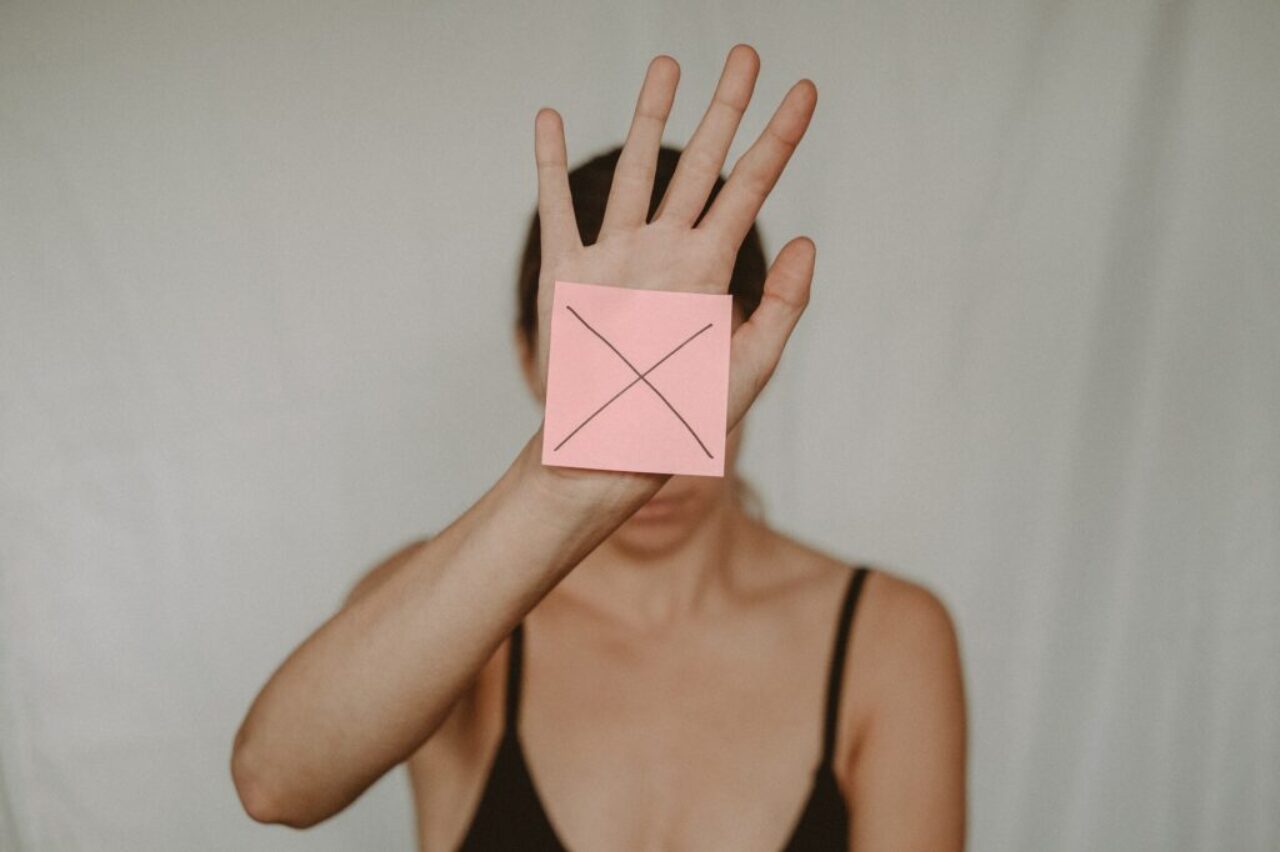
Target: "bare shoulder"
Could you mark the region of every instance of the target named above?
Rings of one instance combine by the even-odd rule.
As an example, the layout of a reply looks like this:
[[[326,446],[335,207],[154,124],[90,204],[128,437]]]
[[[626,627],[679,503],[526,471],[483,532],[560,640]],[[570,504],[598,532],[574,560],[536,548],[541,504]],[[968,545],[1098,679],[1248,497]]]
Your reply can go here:
[[[807,605],[791,609],[807,613],[811,624],[821,626],[825,643],[835,611],[851,580],[850,569],[862,564],[868,568],[852,616],[840,689],[833,768],[841,791],[854,815],[852,847],[961,852],[966,832],[966,710],[956,625],[948,606],[933,588],[876,564],[841,559],[782,535],[751,533],[752,577],[769,577],[776,594],[801,592]]]
[[[939,594],[925,584],[873,563],[867,563],[868,573],[860,592],[855,629],[859,644],[876,647],[873,656],[901,662],[906,658],[919,659],[948,655],[956,648],[956,629],[949,609]],[[755,525],[748,533],[755,566],[754,575],[770,585],[811,588],[819,597],[828,599],[832,592],[843,589],[848,580],[850,570],[858,564],[761,525]]]
[[[865,727],[875,727],[878,718],[927,705],[963,724],[963,699],[960,649],[955,621],[947,605],[938,593],[926,585],[889,570],[876,567],[867,576],[862,593],[855,630],[855,663],[864,693],[871,700],[863,707]]]
[[[909,659],[917,662],[950,655],[957,645],[955,624],[949,608],[939,595],[930,587],[889,570],[872,566],[862,593],[866,600],[861,608],[867,624],[868,643],[877,645],[881,653],[888,655],[899,663]]]
[[[857,735],[837,769],[855,812],[876,815],[857,825],[854,845],[882,848],[956,850],[963,848],[966,818],[965,791],[967,728],[961,657],[955,622],[944,600],[928,586],[881,568],[868,574],[859,608],[852,651],[855,679],[860,683],[854,699]],[[927,813],[928,819],[907,817]]]

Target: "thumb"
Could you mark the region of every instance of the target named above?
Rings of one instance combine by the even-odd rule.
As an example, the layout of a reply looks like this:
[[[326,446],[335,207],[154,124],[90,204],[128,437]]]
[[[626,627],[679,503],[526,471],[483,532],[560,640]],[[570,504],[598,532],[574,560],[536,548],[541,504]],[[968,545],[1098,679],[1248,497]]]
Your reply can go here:
[[[760,303],[749,319],[742,324],[733,335],[731,344],[727,426],[731,430],[747,411],[774,372],[791,333],[808,303],[816,255],[816,245],[807,237],[800,236],[791,240],[779,251],[767,274]]]

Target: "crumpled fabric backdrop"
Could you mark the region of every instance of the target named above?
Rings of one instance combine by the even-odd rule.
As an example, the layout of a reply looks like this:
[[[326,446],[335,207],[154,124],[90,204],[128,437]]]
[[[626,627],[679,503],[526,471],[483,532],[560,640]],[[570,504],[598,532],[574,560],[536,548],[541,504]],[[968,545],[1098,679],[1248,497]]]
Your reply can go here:
[[[227,769],[231,737],[252,695],[288,651],[332,611],[361,570],[408,538],[441,527],[482,493],[537,424],[510,347],[516,253],[535,197],[531,123],[544,103],[562,110],[574,163],[622,140],[647,60],[668,51],[684,68],[667,142],[682,146],[699,118],[729,47],[746,40],[762,53],[762,78],[732,155],[741,153],[794,79],[813,77],[821,93],[811,132],[760,217],[769,253],[802,232],[819,246],[814,297],[777,377],[749,419],[744,465],[775,525],[850,559],[869,560],[930,586],[950,605],[962,639],[970,713],[971,850],[1272,850],[1280,848],[1280,105],[1280,6],[1272,2],[926,2],[907,4],[249,4],[7,2],[0,21],[0,848],[29,850],[410,849],[413,837],[404,771],[396,770],[346,812],[306,834],[254,824],[239,810]]]

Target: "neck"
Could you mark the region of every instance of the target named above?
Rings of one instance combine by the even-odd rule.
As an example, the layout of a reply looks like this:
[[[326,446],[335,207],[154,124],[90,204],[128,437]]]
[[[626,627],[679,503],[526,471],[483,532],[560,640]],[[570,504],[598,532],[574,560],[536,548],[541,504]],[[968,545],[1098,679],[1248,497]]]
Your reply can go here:
[[[736,563],[735,554],[750,522],[732,500],[724,500],[713,509],[686,539],[660,550],[642,550],[629,542],[624,530],[609,537],[580,563],[560,585],[567,595],[616,620],[642,630],[663,629],[706,611],[721,601],[732,584],[732,568]]]

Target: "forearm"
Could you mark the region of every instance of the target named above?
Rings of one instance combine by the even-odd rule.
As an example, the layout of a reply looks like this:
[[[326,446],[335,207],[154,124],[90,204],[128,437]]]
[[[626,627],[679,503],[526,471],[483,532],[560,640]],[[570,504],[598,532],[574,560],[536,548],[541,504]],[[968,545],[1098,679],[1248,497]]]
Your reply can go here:
[[[267,683],[251,708],[236,739],[232,771],[243,802],[255,818],[301,826],[313,824],[341,810],[385,772],[411,755],[440,725],[455,702],[517,622],[586,555],[660,487],[663,477],[602,475],[570,484],[537,462],[540,433],[528,443],[502,478],[456,521],[417,550],[393,575],[337,613],[295,650]]]

